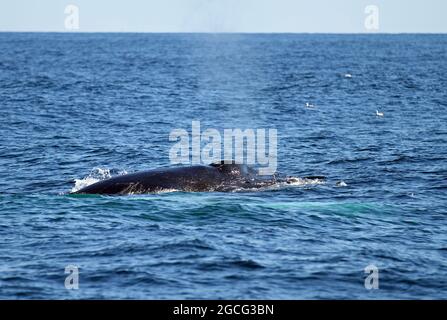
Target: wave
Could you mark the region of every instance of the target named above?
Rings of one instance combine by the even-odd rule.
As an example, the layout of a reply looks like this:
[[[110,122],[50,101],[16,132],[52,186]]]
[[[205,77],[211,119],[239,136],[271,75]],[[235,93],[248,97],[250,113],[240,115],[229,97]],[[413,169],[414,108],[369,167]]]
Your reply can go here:
[[[336,159],[328,161],[327,164],[336,164],[349,163],[353,163],[367,161],[374,159],[370,157],[360,157],[358,158],[354,158]]]

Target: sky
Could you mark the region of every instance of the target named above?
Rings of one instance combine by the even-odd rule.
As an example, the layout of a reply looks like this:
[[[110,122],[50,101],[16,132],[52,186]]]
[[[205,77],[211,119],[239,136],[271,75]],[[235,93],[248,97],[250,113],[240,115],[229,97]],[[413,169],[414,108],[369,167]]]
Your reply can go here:
[[[0,31],[112,32],[244,32],[273,33],[280,32],[303,33],[368,33],[372,32],[389,33],[447,33],[447,0],[270,0],[101,0],[0,0]],[[374,11],[365,12],[366,7],[373,5]]]

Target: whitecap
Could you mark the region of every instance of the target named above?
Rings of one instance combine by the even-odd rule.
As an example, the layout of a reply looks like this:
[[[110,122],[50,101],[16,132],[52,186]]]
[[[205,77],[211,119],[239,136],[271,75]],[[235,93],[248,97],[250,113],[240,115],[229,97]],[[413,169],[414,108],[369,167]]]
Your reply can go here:
[[[347,187],[347,184],[343,181],[338,181],[336,184],[337,187]]]

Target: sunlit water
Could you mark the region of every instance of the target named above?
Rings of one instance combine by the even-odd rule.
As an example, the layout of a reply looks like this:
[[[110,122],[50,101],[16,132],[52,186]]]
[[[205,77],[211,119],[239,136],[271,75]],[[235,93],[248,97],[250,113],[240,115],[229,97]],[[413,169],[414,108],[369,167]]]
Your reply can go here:
[[[41,299],[102,298],[254,298],[303,299],[314,298],[446,298],[447,289],[447,63],[447,35],[284,35],[36,34],[4,33],[0,35],[0,297]],[[115,197],[66,195],[71,190],[111,176],[141,170],[169,166],[170,132],[177,127],[191,131],[191,120],[201,121],[202,128],[277,128],[279,136],[278,171],[291,176],[326,175],[325,183],[298,183],[263,189],[228,193],[185,193],[179,192]],[[79,290],[67,290],[64,286],[66,265],[80,266]],[[365,267],[372,264],[379,269],[379,290],[364,289]],[[385,114],[376,117],[376,110]]]

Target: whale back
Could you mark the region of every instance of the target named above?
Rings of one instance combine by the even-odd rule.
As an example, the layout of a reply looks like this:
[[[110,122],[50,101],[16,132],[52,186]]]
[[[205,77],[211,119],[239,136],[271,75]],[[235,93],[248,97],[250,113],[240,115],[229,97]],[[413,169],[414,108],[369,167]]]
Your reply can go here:
[[[106,180],[100,181],[75,192],[79,194],[132,194],[151,193],[166,190],[197,191],[227,191],[242,187],[248,187],[255,186],[259,184],[265,185],[266,180],[259,177],[254,169],[244,164],[238,164],[234,162],[222,161],[205,166],[201,165],[185,167],[162,168],[128,174],[111,178]]]

